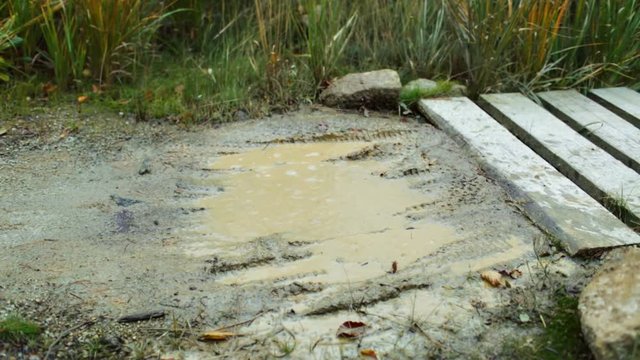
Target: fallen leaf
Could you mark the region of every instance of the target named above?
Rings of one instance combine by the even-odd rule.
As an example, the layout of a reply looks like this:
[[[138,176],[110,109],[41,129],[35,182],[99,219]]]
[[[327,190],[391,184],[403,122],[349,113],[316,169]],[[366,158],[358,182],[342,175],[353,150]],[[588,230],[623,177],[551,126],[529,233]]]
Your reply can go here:
[[[184,92],[185,88],[185,85],[181,84],[176,86],[175,86],[174,90],[175,92],[178,96],[182,96]]]
[[[397,261],[393,261],[392,264],[392,269],[391,273],[393,274],[397,273],[398,267]]]
[[[487,283],[493,287],[502,287],[506,286],[506,284],[502,277],[502,276],[499,272],[492,270],[482,271],[481,276],[482,280],[483,280]]]
[[[500,270],[499,272],[502,276],[509,277],[513,279],[516,279],[521,277],[522,276],[522,272],[520,270],[516,269],[509,270],[503,269],[504,270]]]
[[[101,86],[100,86],[96,84],[92,84],[92,92],[96,94],[100,94],[102,93],[102,89]]]
[[[80,104],[85,103],[89,98],[88,96],[82,95],[77,98],[77,102]]]
[[[360,351],[360,355],[362,356],[369,357],[374,359],[378,359],[378,358],[375,351],[372,349],[363,349]]]
[[[206,341],[225,341],[229,339],[230,338],[239,336],[239,334],[231,332],[225,331],[209,331],[211,332],[206,332],[202,334],[199,338],[199,340]]]
[[[342,338],[346,338],[353,339],[361,337],[365,332],[366,328],[366,324],[362,322],[352,321],[344,321],[340,326],[337,332],[337,337]]]
[[[61,133],[59,137],[60,141],[61,140],[65,138],[71,133],[69,128],[64,128]]]
[[[523,274],[520,270],[516,269],[509,271],[509,276],[513,279],[517,279],[521,277]]]
[[[521,313],[520,315],[519,313],[519,318],[520,322],[525,323],[529,322],[530,320],[530,319],[529,315],[525,313]]]
[[[48,97],[49,95],[57,90],[57,86],[50,82],[48,82],[42,85],[42,90],[45,97]]]

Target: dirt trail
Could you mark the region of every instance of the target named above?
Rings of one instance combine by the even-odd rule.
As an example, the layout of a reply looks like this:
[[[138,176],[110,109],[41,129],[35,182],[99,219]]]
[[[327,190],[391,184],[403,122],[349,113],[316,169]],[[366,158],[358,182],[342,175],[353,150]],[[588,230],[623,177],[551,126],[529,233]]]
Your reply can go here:
[[[138,125],[128,135],[96,141],[82,134],[51,142],[38,142],[31,148],[10,146],[6,137],[0,164],[0,314],[23,312],[50,328],[50,337],[86,319],[98,319],[95,326],[69,335],[62,346],[54,348],[61,357],[85,356],[87,343],[112,339],[99,350],[114,357],[178,352],[188,357],[270,357],[291,351],[294,358],[356,357],[362,347],[394,358],[436,356],[449,358],[500,355],[500,343],[516,331],[528,335],[536,329],[523,327],[518,315],[543,308],[551,287],[541,284],[554,275],[579,290],[589,270],[559,255],[545,262],[535,257],[533,242],[546,243],[544,236],[512,205],[502,189],[443,133],[424,122],[390,116],[365,117],[322,109],[307,109],[297,113],[185,132],[169,126]],[[479,279],[478,270],[519,268],[525,275],[506,289],[489,288]],[[198,331],[241,323],[242,337],[216,346],[195,341]],[[366,336],[358,342],[340,343],[334,335],[340,322],[355,319],[369,324]],[[129,326],[115,324],[114,320],[133,311],[165,309],[166,318]],[[162,329],[189,328],[179,336],[169,338]]]

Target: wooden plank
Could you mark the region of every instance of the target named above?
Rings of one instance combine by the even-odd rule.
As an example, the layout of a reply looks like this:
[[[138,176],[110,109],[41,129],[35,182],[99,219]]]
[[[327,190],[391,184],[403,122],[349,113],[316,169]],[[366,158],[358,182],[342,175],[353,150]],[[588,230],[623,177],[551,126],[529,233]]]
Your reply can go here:
[[[481,105],[489,113],[563,174],[568,177],[594,198],[607,206],[624,203],[628,211],[627,220],[634,223],[640,223],[640,175],[574,131],[567,125],[546,110],[518,92],[517,93],[481,95]]]
[[[560,240],[571,255],[587,255],[606,248],[640,243],[640,237],[617,219],[596,201],[555,169],[467,98],[438,99],[422,100],[418,103],[421,111],[452,137],[464,145],[479,158],[487,172],[502,182],[509,194],[519,203],[534,222]]]
[[[589,97],[600,103],[616,114],[638,127],[640,127],[640,93],[628,88],[619,87],[615,88],[592,89],[588,94]]]
[[[550,91],[536,94],[551,112],[570,126],[576,131],[584,136],[636,171],[640,173],[640,129],[636,127],[592,100],[574,90],[565,90],[561,91]]]

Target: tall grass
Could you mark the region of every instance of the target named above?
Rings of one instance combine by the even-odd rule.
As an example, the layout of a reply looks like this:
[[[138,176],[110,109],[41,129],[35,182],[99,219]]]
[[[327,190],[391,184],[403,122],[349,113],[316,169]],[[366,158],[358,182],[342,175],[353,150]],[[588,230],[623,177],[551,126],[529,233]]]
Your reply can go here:
[[[85,66],[87,49],[87,44],[83,40],[79,34],[80,29],[74,3],[71,3],[55,9],[49,1],[41,6],[42,15],[41,28],[42,35],[48,51],[41,53],[53,67],[53,71],[56,84],[62,89],[66,89],[71,79],[80,79]]]
[[[6,50],[16,45],[17,39],[14,32],[14,17],[11,17],[4,20],[0,25],[0,81],[9,81],[9,76],[8,69],[10,65],[9,60],[5,59],[2,55]]]
[[[551,88],[627,85],[640,89],[640,0],[426,0],[404,1],[372,0],[177,0],[166,2],[157,0],[8,0],[0,10],[0,53],[4,60],[4,74],[19,79],[38,73],[42,77],[53,77],[60,88],[69,87],[80,92],[90,84],[124,84],[110,96],[132,97],[119,102],[134,104],[143,98],[152,116],[175,112],[184,113],[186,118],[213,118],[236,109],[257,113],[311,99],[334,77],[349,71],[364,71],[380,68],[398,69],[403,80],[419,77],[454,79],[467,84],[472,93],[518,90],[528,92]]]

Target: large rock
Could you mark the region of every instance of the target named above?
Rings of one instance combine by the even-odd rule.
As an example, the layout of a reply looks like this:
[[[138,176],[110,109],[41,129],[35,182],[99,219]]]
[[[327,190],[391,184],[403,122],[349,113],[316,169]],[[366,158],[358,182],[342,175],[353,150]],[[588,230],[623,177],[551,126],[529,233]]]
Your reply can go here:
[[[388,69],[370,72],[349,74],[336,80],[326,89],[320,94],[320,101],[328,106],[346,108],[356,108],[363,106],[372,109],[394,109],[397,107],[401,84],[398,72]]]
[[[640,336],[640,249],[636,248],[614,250],[605,264],[601,268],[581,294],[579,306],[583,332],[596,359],[631,359],[635,345],[636,359],[640,358],[639,348]]]

